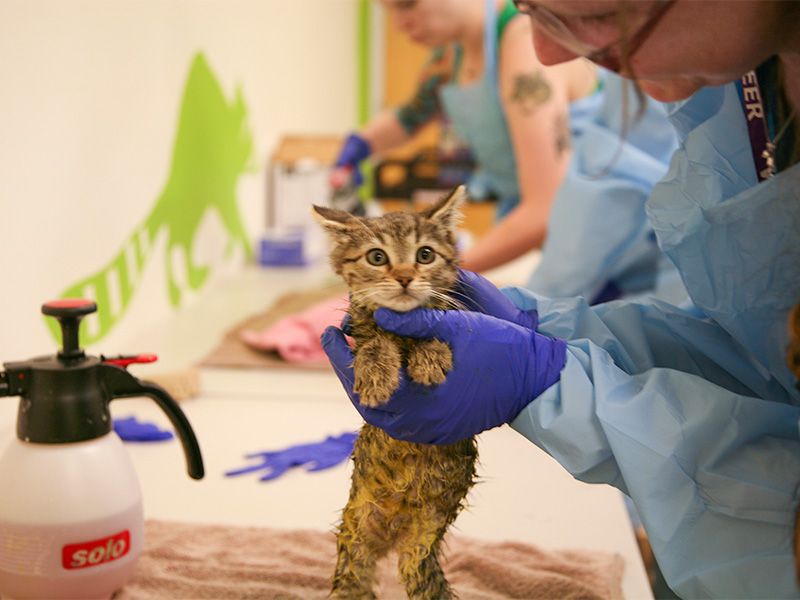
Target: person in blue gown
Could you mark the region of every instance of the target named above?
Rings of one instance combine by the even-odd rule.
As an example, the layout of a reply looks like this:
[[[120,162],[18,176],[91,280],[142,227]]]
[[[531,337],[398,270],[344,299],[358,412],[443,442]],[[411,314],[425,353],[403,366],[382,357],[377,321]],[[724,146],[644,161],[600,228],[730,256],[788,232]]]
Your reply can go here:
[[[398,439],[444,445],[506,423],[552,456],[579,480],[613,485],[632,498],[669,586],[682,597],[798,597],[794,534],[800,489],[800,399],[790,346],[789,317],[800,298],[800,183],[798,111],[800,103],[800,3],[744,0],[736,2],[666,0],[616,1],[517,0],[519,9],[530,16],[538,59],[546,65],[583,56],[634,81],[639,91],[668,104],[668,117],[679,139],[668,170],[647,199],[646,214],[660,247],[680,275],[690,302],[677,305],[654,299],[613,301],[591,307],[583,297],[550,299],[521,288],[498,289],[472,271],[461,272],[463,291],[473,301],[468,311],[413,310],[403,314],[380,308],[374,315],[380,327],[399,335],[444,340],[453,350],[454,366],[443,384],[426,388],[402,377],[400,387],[383,407],[363,408],[352,388],[351,351],[341,330],[329,327],[321,340],[346,391],[363,418]]]
[[[677,137],[667,117],[665,105],[650,99],[637,97],[631,83],[612,73],[601,70],[604,83],[602,104],[583,120],[581,134],[575,138],[569,165],[553,202],[548,224],[548,234],[541,250],[541,257],[525,285],[529,290],[548,297],[584,296],[593,304],[620,298],[651,297],[678,303],[686,299],[686,292],[676,268],[660,250],[645,211],[645,202],[657,181],[667,172],[670,158],[677,146]]]

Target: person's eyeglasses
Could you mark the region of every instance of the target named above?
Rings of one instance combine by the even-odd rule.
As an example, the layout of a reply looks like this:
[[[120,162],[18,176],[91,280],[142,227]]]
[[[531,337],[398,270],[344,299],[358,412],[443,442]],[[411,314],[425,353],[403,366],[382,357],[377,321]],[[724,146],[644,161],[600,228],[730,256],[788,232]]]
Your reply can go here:
[[[535,24],[566,49],[573,53],[614,71],[619,71],[621,66],[619,52],[624,37],[627,37],[627,51],[630,56],[640,47],[670,7],[674,4],[675,0],[656,0],[652,6],[645,14],[640,16],[641,22],[628,37],[619,33],[619,23],[620,15],[616,12],[593,16],[581,17],[577,16],[566,18],[576,20],[579,26],[589,29],[613,30],[618,37],[607,44],[598,46],[581,38],[565,20],[532,0],[513,0],[514,4],[519,12],[530,17]],[[635,1],[626,5],[636,5]]]

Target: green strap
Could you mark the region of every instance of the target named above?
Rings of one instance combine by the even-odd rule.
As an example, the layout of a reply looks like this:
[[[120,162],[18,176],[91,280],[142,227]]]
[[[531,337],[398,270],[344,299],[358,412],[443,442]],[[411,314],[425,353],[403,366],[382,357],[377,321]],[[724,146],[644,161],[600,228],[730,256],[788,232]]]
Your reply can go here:
[[[520,13],[514,5],[512,0],[506,0],[500,12],[497,17],[496,26],[496,38],[498,46],[499,46],[503,31],[510,20],[518,14]]]
[[[506,0],[500,12],[496,17],[496,46],[499,54],[499,48],[502,34],[506,26],[511,19],[516,16],[519,12],[514,5],[512,0]],[[456,44],[456,58],[453,73],[454,73],[453,80],[457,82],[460,78],[460,73],[461,61],[463,53],[463,49],[460,45]]]
[[[370,119],[370,56],[371,0],[359,0],[357,8],[357,43],[356,47],[357,57],[357,122],[359,126],[363,125]]]
[[[356,44],[356,99],[357,103],[356,116],[358,126],[362,126],[370,120],[370,80],[371,30],[372,26],[371,19],[371,0],[359,0],[357,5],[356,26],[357,39]],[[362,163],[361,167],[364,183],[359,187],[358,194],[362,203],[367,203],[372,198],[374,186],[372,163],[367,160]]]

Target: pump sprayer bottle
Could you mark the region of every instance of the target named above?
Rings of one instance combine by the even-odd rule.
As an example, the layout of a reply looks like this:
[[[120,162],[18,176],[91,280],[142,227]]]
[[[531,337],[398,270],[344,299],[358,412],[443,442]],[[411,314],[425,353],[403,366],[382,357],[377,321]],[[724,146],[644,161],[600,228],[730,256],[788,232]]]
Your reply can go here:
[[[113,431],[108,403],[115,398],[145,396],[152,398],[166,413],[181,441],[191,478],[200,479],[205,474],[198,442],[182,410],[162,387],[136,378],[124,368],[136,358],[108,359],[86,355],[77,342],[81,318],[97,309],[93,301],[70,299],[45,303],[41,312],[60,320],[64,348],[56,355],[4,364],[5,371],[0,371],[0,396],[20,396],[16,436],[0,454],[0,597],[18,600],[35,598],[88,600],[108,598],[129,579],[144,545],[142,496],[134,467],[120,439]]]

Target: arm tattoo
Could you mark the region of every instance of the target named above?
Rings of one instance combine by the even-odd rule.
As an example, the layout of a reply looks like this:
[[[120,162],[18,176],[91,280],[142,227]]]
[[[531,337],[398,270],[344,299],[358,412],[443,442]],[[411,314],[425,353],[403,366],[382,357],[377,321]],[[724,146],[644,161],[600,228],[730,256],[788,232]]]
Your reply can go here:
[[[451,80],[455,69],[456,51],[453,45],[434,48],[430,58],[421,71],[418,85],[415,95],[407,102],[396,110],[398,120],[407,133],[412,134],[429,122],[441,114],[441,109],[439,97],[439,88]]]
[[[556,118],[554,126],[555,126],[555,144],[557,156],[560,158],[564,153],[570,150],[571,146],[571,135],[568,115],[565,113],[560,113]]]
[[[515,79],[512,95],[510,96],[511,101],[519,105],[525,114],[529,114],[535,111],[537,107],[545,103],[552,96],[552,91],[550,86],[539,71],[531,73],[518,75]]]

